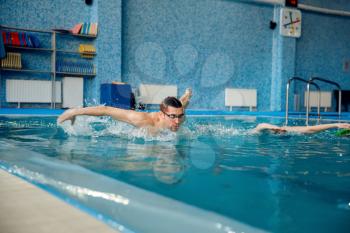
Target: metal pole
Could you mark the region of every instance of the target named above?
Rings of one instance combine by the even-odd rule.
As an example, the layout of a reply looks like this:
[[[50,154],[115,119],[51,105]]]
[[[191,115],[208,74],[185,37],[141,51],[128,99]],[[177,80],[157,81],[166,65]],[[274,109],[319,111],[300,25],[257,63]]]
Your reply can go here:
[[[319,88],[318,93],[318,125],[320,122],[320,113],[321,99],[321,92]]]
[[[341,99],[342,95],[341,96],[341,91],[339,88],[339,100],[338,113],[339,119],[341,115],[341,101],[342,103]]]
[[[51,101],[51,108],[55,109],[56,107],[56,33],[54,30],[52,33],[52,47],[53,53],[52,51],[51,66],[51,78],[52,84]]]
[[[307,98],[306,102],[307,101],[306,116],[306,124],[308,127],[309,119],[309,114],[310,98],[310,83],[308,83],[307,86]]]
[[[285,125],[288,125],[288,117],[289,101],[289,97],[288,99],[289,95],[289,87],[290,83],[288,81],[286,88],[286,107],[285,112],[286,110],[285,121]]]

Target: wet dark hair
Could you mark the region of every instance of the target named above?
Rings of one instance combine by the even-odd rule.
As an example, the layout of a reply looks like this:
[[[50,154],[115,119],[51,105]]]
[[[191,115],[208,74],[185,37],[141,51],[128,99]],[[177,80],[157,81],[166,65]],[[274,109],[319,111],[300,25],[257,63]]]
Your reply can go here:
[[[164,112],[168,106],[170,106],[176,108],[181,108],[183,106],[180,100],[175,97],[169,96],[164,99],[160,105],[160,110]]]

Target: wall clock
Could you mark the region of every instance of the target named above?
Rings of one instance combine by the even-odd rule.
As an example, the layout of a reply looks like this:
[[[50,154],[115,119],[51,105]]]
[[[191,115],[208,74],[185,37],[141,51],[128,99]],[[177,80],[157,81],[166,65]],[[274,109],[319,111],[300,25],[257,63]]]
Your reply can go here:
[[[281,9],[280,20],[280,34],[284,36],[294,37],[298,37],[297,38],[301,36],[301,26],[302,20],[301,11],[296,9],[287,8],[283,8]]]

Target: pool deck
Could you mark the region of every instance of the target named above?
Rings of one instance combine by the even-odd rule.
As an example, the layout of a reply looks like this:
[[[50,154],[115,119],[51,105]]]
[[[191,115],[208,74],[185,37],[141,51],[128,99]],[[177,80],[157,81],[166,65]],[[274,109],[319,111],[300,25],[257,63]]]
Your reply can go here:
[[[117,231],[104,223],[66,203],[41,189],[1,169],[0,170],[0,231],[4,233],[83,233],[116,233]]]

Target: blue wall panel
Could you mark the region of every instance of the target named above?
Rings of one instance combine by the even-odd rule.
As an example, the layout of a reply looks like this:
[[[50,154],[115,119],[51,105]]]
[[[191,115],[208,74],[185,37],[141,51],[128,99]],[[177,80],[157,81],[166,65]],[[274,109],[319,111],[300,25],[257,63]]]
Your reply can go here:
[[[348,43],[350,36],[350,17],[344,17],[322,14],[313,12],[303,11],[303,29],[301,38],[297,40],[296,49],[296,75],[306,79],[317,76],[323,78],[339,83],[342,89],[346,90],[350,90],[350,68],[344,68],[346,62],[350,66],[350,44]],[[309,1],[313,6],[326,7],[333,9],[344,10],[350,10],[350,5],[349,1]],[[319,82],[318,83],[323,91],[331,91],[338,88],[332,85]],[[305,85],[297,85],[298,92],[301,96],[300,102],[303,106],[303,93],[305,89]],[[333,109],[335,112],[335,104],[333,99]]]
[[[189,0],[140,1],[132,0],[123,2],[123,68],[124,80],[137,88],[140,83],[157,84],[168,84],[179,85],[180,96],[186,87],[193,88],[194,95],[191,104],[191,108],[224,109],[224,91],[225,87],[246,88],[258,88],[258,109],[269,109],[269,103],[261,100],[270,98],[269,93],[271,72],[272,31],[268,28],[273,11],[273,7],[238,3],[234,1],[217,1],[207,0],[203,1]]]
[[[326,16],[313,13],[303,13],[304,20],[303,29],[303,36],[298,40],[297,47],[297,55],[296,59],[297,67],[297,74],[303,77],[308,78],[312,76],[318,76],[333,80],[342,84],[342,85],[350,87],[350,70],[346,71],[342,69],[345,61],[350,61],[350,45],[348,41],[350,37],[350,18],[339,18],[331,16]]]
[[[326,8],[337,10],[350,11],[350,2],[347,0],[331,0],[333,1],[327,0],[299,0],[299,3],[313,6],[317,7]]]

